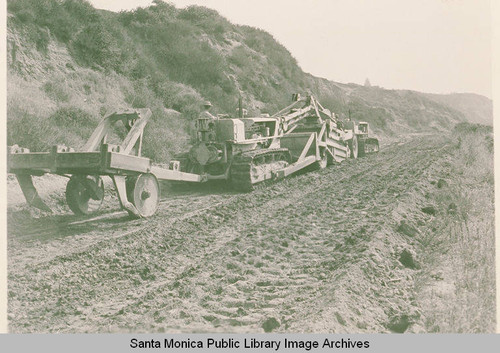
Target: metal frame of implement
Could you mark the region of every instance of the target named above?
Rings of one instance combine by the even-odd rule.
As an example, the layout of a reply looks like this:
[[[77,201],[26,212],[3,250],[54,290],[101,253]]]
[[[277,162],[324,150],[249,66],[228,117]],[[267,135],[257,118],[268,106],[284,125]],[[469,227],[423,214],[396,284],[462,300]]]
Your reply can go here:
[[[344,136],[340,136],[339,129],[335,128],[327,129],[327,122],[333,122],[332,113],[326,109],[312,96],[301,97],[299,96],[297,100],[287,107],[274,114],[272,117],[279,118],[282,122],[284,133],[280,140],[280,146],[287,148],[292,152],[292,156],[295,154],[294,162],[288,166],[276,172],[276,178],[283,178],[300,170],[314,163],[322,160],[328,154],[332,160],[339,162],[349,157],[350,152],[347,145],[342,144],[341,140],[345,140],[353,137],[350,132],[344,132]],[[303,132],[296,132],[299,127],[299,122],[309,117],[313,119],[313,124],[308,128],[314,131]],[[306,103],[305,107],[296,109],[301,103]],[[322,149],[326,155],[320,154]]]
[[[56,145],[51,148],[50,152],[31,152],[27,149],[16,146],[11,146],[8,156],[8,172],[15,174],[28,204],[45,211],[51,212],[49,207],[43,202],[33,184],[32,175],[38,176],[49,173],[70,177],[66,191],[66,197],[69,205],[73,212],[83,214],[89,213],[88,203],[94,200],[103,202],[103,192],[101,176],[106,175],[112,178],[122,207],[131,214],[138,217],[146,217],[155,213],[160,196],[160,190],[158,180],[178,180],[200,182],[204,178],[200,175],[181,172],[175,169],[175,165],[170,169],[153,166],[150,159],[141,156],[143,133],[152,112],[148,109],[138,109],[114,113],[105,117],[96,128],[81,151],[76,152],[72,149],[65,146]],[[114,145],[106,143],[107,136],[112,130],[115,124],[121,121],[128,132],[120,145]]]

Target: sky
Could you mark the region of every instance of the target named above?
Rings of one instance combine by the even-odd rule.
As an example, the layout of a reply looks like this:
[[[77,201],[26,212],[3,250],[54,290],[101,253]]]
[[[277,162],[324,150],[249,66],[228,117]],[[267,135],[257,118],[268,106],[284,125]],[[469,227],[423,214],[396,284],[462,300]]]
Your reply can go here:
[[[407,89],[436,93],[471,92],[491,97],[492,73],[491,42],[490,0],[263,0],[170,0],[178,9],[193,4],[202,5],[214,9],[233,23],[249,25],[263,29],[270,33],[291,52],[303,70],[317,76],[344,83],[352,82],[363,84],[368,77],[371,84],[390,89]],[[152,0],[89,0],[96,7],[115,11],[126,10],[150,5]]]

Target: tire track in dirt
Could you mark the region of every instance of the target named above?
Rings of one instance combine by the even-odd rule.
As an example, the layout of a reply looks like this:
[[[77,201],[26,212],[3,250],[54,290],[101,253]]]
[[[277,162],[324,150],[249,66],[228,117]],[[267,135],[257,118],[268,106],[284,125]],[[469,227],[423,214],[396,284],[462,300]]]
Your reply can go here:
[[[61,255],[66,256],[75,252],[83,252],[93,246],[101,246],[111,239],[118,238],[144,230],[148,225],[150,220],[130,220],[124,210],[98,216],[91,219],[75,220],[75,217],[66,215],[34,219],[25,218],[23,223],[19,221],[10,226],[9,245],[12,270],[15,271],[15,265],[35,264],[48,261]],[[154,218],[163,217],[168,218],[171,223],[184,220],[204,211],[211,209],[242,195],[225,191],[230,197],[219,195],[195,195],[187,193],[181,196],[177,196],[162,200],[158,214]],[[45,244],[51,242],[57,244],[50,248],[44,248]],[[32,257],[26,257],[26,252],[33,252]],[[162,205],[167,202],[171,205]],[[201,207],[195,208],[198,203]],[[50,252],[50,257],[45,256]],[[68,243],[74,240],[74,244]],[[83,238],[82,234],[88,235]],[[39,226],[40,222],[43,226]]]
[[[59,256],[66,256],[73,253],[86,251],[92,247],[105,245],[110,239],[119,238],[138,232],[146,228],[150,224],[150,219],[136,220],[131,219],[125,211],[115,211],[100,214],[91,218],[80,219],[72,215],[55,216],[38,219],[32,219],[26,218],[17,222],[11,222],[9,238],[9,258],[13,260],[9,264],[9,270],[16,271],[17,268],[49,261]],[[184,220],[220,203],[228,200],[221,195],[205,194],[207,195],[188,195],[188,202],[185,202],[186,196],[176,196],[161,200],[160,209],[172,222]],[[229,198],[234,197],[230,194]]]
[[[247,316],[240,313],[239,317],[249,316],[248,320],[237,320],[232,317],[242,306],[228,312],[226,321],[220,319],[225,315],[215,313],[208,300],[202,301],[205,292],[221,290],[215,283],[223,280],[211,277],[218,271],[231,272],[231,268],[217,268],[225,264],[220,262],[229,252],[241,256],[252,252],[253,241],[241,242],[242,235],[251,231],[258,234],[259,228],[270,226],[279,229],[282,221],[268,222],[294,206],[313,195],[319,195],[348,182],[355,183],[371,175],[376,178],[382,175],[393,176],[401,156],[400,146],[395,146],[376,157],[343,164],[318,173],[297,176],[246,195],[221,195],[219,203],[211,204],[183,217],[167,219],[172,211],[162,206],[158,215],[137,229],[120,236],[120,231],[130,225],[120,226],[114,238],[107,238],[78,251],[52,257],[46,261],[17,268],[8,274],[13,294],[9,304],[12,322],[11,330],[23,332],[25,327],[38,331],[115,331],[128,328],[137,331],[137,320],[148,316],[144,326],[154,330],[165,328],[182,330],[186,320],[190,321],[188,330],[198,329],[213,330],[218,328],[234,330],[250,325],[256,330],[265,310],[255,310]],[[64,289],[41,288],[39,283],[48,277],[63,284]],[[307,283],[311,278],[300,273],[297,278],[291,277],[298,287],[311,291]],[[166,323],[161,310],[178,312],[179,319]],[[354,202],[362,190],[358,190],[350,196],[340,192],[339,201]],[[202,309],[193,317],[182,310],[185,305]],[[352,224],[336,214],[332,220],[336,226]],[[235,289],[229,293],[241,295],[239,279],[228,286]],[[306,261],[289,268],[296,271],[306,265],[315,268]],[[163,308],[154,308],[158,297],[164,298]],[[278,273],[263,273],[270,278],[280,277]],[[315,253],[304,251],[302,257],[310,258]],[[315,248],[323,235],[318,234],[316,242],[310,245]],[[424,143],[417,143],[413,150],[423,149]],[[25,302],[30,294],[34,294],[33,303]],[[242,291],[255,292],[255,286],[247,289],[242,286]],[[192,206],[192,202],[185,202],[184,211]],[[27,290],[26,297],[14,293]],[[202,203],[215,197],[200,198]],[[74,296],[68,300],[66,289]],[[274,301],[288,301],[288,296]],[[266,287],[265,281],[260,281],[260,287]],[[257,284],[256,275],[249,274]],[[282,290],[294,286],[282,285]],[[280,206],[279,211],[274,211],[278,202]],[[192,280],[182,283],[186,276]],[[350,228],[346,226],[342,232],[348,232]],[[303,216],[297,208],[297,217]],[[44,317],[45,323],[36,322]],[[53,320],[45,320],[53,314]],[[195,294],[189,294],[188,288]]]
[[[319,236],[313,237],[306,237],[305,242],[309,241],[308,249],[314,249],[314,251],[307,251],[307,249],[303,252],[302,257],[306,259],[310,258],[314,258],[314,257],[322,254],[318,254],[318,246],[321,247],[321,244],[315,244],[315,242],[323,242],[324,240],[324,233],[321,233],[317,235]],[[203,263],[212,263],[212,261],[220,256],[222,256],[225,254],[220,254],[216,252],[210,254],[211,259],[207,258],[204,258],[200,261]],[[228,319],[228,324],[233,326],[241,323],[243,323],[241,324],[248,325],[252,323],[242,321],[240,319],[240,321],[233,319]],[[233,316],[238,316],[236,315],[231,315],[234,314],[238,314],[237,312],[232,314],[229,310],[228,312],[226,307],[226,313],[224,313],[230,317]],[[285,301],[284,298],[280,298],[280,301],[287,302],[294,302],[294,300],[289,300],[291,299],[287,297]],[[299,270],[303,267],[305,263],[304,262],[298,266],[292,270]],[[348,246],[345,250],[343,247],[342,252],[346,252],[349,253],[351,249]],[[406,165],[401,165],[401,167],[408,167],[408,165],[413,164],[413,161],[409,161]],[[302,203],[301,207],[308,209],[310,205],[309,205]],[[349,198],[345,197],[343,197],[344,196],[343,194],[341,199],[347,200],[347,204],[349,202]],[[144,313],[142,314],[147,317],[149,316],[153,316],[151,312],[150,311],[149,315]],[[248,223],[241,226],[244,229],[248,227]],[[276,305],[276,299],[280,297],[279,295],[275,297],[277,298],[273,298]],[[189,305],[185,305],[184,306],[186,309],[187,312],[188,310]],[[273,280],[278,282],[280,281],[279,277],[278,279],[274,278]],[[304,313],[300,313],[299,317],[304,317],[304,315]],[[307,285],[301,284],[300,282],[299,287],[303,287]],[[280,212],[284,209],[279,209],[276,213],[282,213]],[[309,317],[311,313],[307,313],[305,317]],[[309,278],[313,283],[315,278]],[[150,295],[150,297],[157,297],[156,293],[155,295]],[[121,321],[127,322],[127,321],[126,317]],[[291,294],[295,292],[295,291],[291,290],[289,294]],[[154,326],[149,328],[153,330],[155,330]],[[272,219],[273,214],[272,214],[268,216]],[[426,166],[425,164],[420,167],[425,168]],[[264,318],[260,317],[262,318],[257,318],[261,320],[262,322]],[[159,290],[159,288],[154,288],[155,291]],[[281,226],[280,225],[278,221],[277,227]],[[313,205],[315,205],[314,199],[313,201],[312,199]],[[345,262],[348,266],[349,262],[349,261]],[[203,271],[203,269],[199,268],[197,268],[201,271]],[[269,283],[272,283],[273,281],[268,280]],[[254,325],[254,327],[254,329],[259,327]],[[261,280],[261,286],[264,286]],[[335,257],[338,253],[334,253]],[[200,277],[196,277],[197,281]],[[239,297],[243,293],[239,293]],[[315,292],[315,296],[319,295]],[[132,306],[136,306],[135,302]],[[192,303],[190,304],[196,305],[196,303]],[[242,308],[240,307],[239,306],[238,310]],[[281,284],[282,287],[285,284]],[[288,204],[285,208],[289,206]],[[429,164],[431,163],[427,163],[427,165]],[[222,270],[224,269],[220,269],[218,270]],[[211,315],[207,315],[205,316],[209,316]],[[255,322],[253,322],[253,324],[255,324]],[[158,309],[157,311],[154,312],[158,312]],[[366,186],[365,189],[367,189]],[[269,276],[266,277],[269,278]],[[303,279],[302,282],[304,281]]]
[[[386,312],[370,313],[371,310],[391,307],[392,303],[408,293],[394,293],[390,284],[393,278],[389,276],[395,261],[387,261],[393,257],[389,234],[393,231],[395,222],[390,218],[386,221],[380,219],[380,214],[369,220],[373,206],[387,215],[391,214],[395,207],[395,198],[383,192],[364,186],[363,191],[370,190],[370,202],[363,208],[349,204],[349,199],[345,197],[346,203],[340,205],[345,207],[353,218],[359,220],[349,229],[338,229],[345,234],[332,248],[330,254],[335,263],[325,263],[334,266],[333,271],[326,276],[333,280],[322,286],[315,294],[314,301],[307,301],[301,312],[289,318],[291,331],[314,331],[319,329],[323,332],[353,332],[361,330],[381,331],[380,324],[387,322]],[[384,191],[390,190],[399,196],[406,189],[415,185],[424,172],[435,160],[440,151],[433,151],[434,161],[429,159],[416,166],[411,161],[401,165],[401,172],[395,177],[389,173],[385,176],[391,181],[390,187]],[[386,281],[389,283],[387,290],[381,293],[376,284]],[[377,186],[377,181],[369,178],[363,182]],[[382,239],[386,247],[375,250]],[[311,241],[322,242],[322,237],[311,238]],[[403,306],[410,302],[406,296],[403,301]],[[368,275],[371,281],[359,281]],[[361,301],[353,300],[353,297],[363,297]],[[308,249],[319,248],[312,245]],[[366,316],[368,323],[362,321]],[[355,326],[350,323],[358,321]],[[346,312],[350,317],[344,317]],[[369,210],[367,212],[358,209]]]

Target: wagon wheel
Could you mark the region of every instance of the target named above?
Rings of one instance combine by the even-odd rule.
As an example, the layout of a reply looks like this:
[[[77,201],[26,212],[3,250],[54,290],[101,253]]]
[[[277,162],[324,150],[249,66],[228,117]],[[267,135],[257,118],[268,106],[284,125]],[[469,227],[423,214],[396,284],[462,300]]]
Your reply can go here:
[[[66,186],[66,200],[68,205],[72,212],[78,215],[86,215],[96,211],[99,209],[103,201],[104,195],[104,185],[101,177],[97,176],[77,175],[73,175],[68,182]]]
[[[159,204],[160,194],[160,187],[157,178],[152,173],[145,173],[135,177],[127,178],[126,186],[128,199],[135,207],[141,217],[149,217],[155,214]]]

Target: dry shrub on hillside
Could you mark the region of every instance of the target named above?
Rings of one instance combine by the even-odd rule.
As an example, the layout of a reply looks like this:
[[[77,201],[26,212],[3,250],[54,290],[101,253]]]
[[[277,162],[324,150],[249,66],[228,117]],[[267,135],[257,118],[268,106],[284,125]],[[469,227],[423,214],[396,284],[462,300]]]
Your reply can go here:
[[[444,271],[444,281],[430,293],[429,301],[433,306],[426,315],[429,329],[436,332],[485,333],[495,331],[496,302],[495,297],[495,240],[494,217],[494,192],[492,134],[491,128],[460,123],[455,130],[456,148],[450,159],[450,185],[439,189],[435,196],[439,208],[443,210],[442,230],[433,234],[438,245],[435,249],[428,249],[435,252],[435,261],[427,264],[430,271]]]
[[[460,144],[454,161],[456,170],[464,172],[455,191],[460,195],[459,205],[463,207],[459,224],[452,228],[451,236],[456,245],[456,256],[452,256],[453,266],[456,270],[457,277],[455,290],[461,304],[461,310],[452,310],[450,319],[456,321],[456,326],[462,332],[493,332],[495,325],[495,246],[494,211],[494,183],[493,164],[492,133],[491,129],[472,126],[470,130],[457,132]]]
[[[52,100],[37,87],[32,82],[28,82],[15,75],[9,75],[7,95],[7,141],[8,145],[17,144],[37,151],[44,150],[48,143],[54,143],[54,129],[48,122],[46,118],[53,112],[56,106]]]
[[[159,83],[156,87],[156,92],[165,107],[181,112],[186,119],[194,119],[198,117],[201,111],[203,100],[203,98],[196,90],[189,86],[179,83],[165,81]]]
[[[179,118],[180,113],[172,110],[162,109],[154,110],[151,120],[145,130],[143,150],[143,155],[150,158],[154,161],[160,163],[165,163],[170,160],[173,155],[188,150],[189,135],[185,132],[183,120]]]
[[[146,79],[131,81],[124,77],[115,73],[103,74],[83,67],[68,73],[57,72],[40,80],[26,80],[14,73],[9,73],[8,88],[8,145],[17,144],[35,151],[46,151],[56,144],[65,144],[78,150],[82,147],[102,117],[115,112],[131,108],[148,108],[152,110],[153,116],[145,131],[143,154],[157,162],[166,162],[174,154],[186,148],[188,138],[186,121],[198,116],[204,98],[191,87],[162,80],[163,87],[157,93],[150,87]],[[126,136],[119,125],[109,137],[111,143],[118,143]],[[177,108],[181,114],[164,108]]]
[[[8,145],[12,145],[16,144],[20,146],[28,148],[33,151],[44,151],[48,150],[48,147],[57,143],[56,138],[56,129],[48,123],[46,118],[29,113],[28,111],[21,108],[9,108],[10,116],[15,115],[17,119],[8,119],[7,124],[7,141]]]
[[[52,99],[57,102],[68,102],[70,97],[70,95],[68,91],[68,88],[64,81],[62,82],[47,81],[42,87],[43,91]]]
[[[78,108],[72,107],[64,107],[57,109],[54,113],[47,117],[31,113],[18,107],[9,109],[17,118],[8,120],[8,145],[17,144],[23,147],[27,147],[33,151],[49,151],[51,146],[58,144],[63,144],[77,149],[81,148],[97,124],[97,120],[88,113]]]

